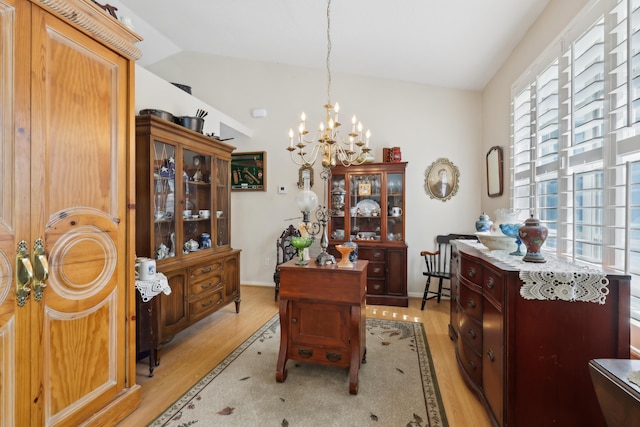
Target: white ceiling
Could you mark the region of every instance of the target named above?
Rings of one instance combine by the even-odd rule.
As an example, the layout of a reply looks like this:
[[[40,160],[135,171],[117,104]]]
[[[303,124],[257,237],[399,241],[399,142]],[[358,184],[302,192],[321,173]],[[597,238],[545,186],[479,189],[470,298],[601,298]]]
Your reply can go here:
[[[333,0],[331,4],[331,72],[342,72],[463,89],[482,90],[550,0]],[[130,16],[136,31],[145,39],[140,45],[144,56],[138,63],[147,66],[181,50],[201,52],[238,58],[325,69],[326,65],[327,41],[326,0],[194,0],[125,0],[109,2],[118,7],[117,16]]]

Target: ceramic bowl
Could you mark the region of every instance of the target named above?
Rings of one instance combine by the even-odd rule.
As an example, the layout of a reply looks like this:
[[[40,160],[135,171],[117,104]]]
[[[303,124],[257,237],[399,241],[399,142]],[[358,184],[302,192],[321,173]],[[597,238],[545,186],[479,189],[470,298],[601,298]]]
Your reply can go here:
[[[500,234],[496,234],[488,232],[476,232],[475,234],[478,238],[480,242],[490,250],[515,250],[516,248],[515,239],[501,233]]]

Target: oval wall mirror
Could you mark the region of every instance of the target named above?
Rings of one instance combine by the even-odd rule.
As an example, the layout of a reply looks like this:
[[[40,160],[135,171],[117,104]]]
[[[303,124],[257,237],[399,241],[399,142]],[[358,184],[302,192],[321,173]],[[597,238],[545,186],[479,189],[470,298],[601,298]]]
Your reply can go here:
[[[488,152],[486,156],[487,180],[487,189],[489,197],[497,197],[503,195],[503,165],[502,148],[498,146],[493,146]]]

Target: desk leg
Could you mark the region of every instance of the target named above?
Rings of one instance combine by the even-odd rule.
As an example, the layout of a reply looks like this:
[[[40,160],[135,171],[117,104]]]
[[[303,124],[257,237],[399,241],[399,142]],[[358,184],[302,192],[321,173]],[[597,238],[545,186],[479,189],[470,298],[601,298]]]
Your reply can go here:
[[[361,354],[361,347],[366,344],[360,342],[361,328],[361,310],[360,306],[355,305],[351,307],[350,326],[351,347],[350,352],[351,353],[349,375],[349,388],[350,394],[356,395],[358,392],[358,382],[359,370],[362,357]]]
[[[276,382],[285,382],[287,375],[286,365],[288,358],[288,347],[290,307],[289,301],[281,297],[279,310],[281,335],[279,353],[276,370]]]

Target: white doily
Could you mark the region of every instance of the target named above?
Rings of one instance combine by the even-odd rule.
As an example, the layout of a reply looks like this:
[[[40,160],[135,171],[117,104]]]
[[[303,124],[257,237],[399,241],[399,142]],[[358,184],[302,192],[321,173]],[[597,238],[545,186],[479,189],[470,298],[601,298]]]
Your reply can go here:
[[[480,243],[461,240],[460,242],[473,247],[487,256],[519,270],[519,276],[524,284],[520,289],[520,294],[524,299],[577,301],[598,303],[604,305],[609,291],[608,287],[609,281],[605,274],[597,270],[565,261],[558,258],[552,254],[544,254],[546,263],[532,263],[522,261],[522,257],[511,255],[505,250],[490,250]]]
[[[157,295],[162,292],[167,295],[171,295],[171,289],[169,285],[167,277],[163,273],[157,272],[154,280],[136,280],[135,283],[136,288],[140,293],[143,302],[147,302]]]

